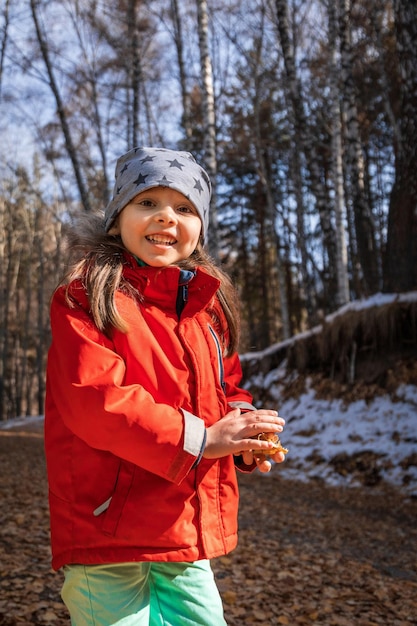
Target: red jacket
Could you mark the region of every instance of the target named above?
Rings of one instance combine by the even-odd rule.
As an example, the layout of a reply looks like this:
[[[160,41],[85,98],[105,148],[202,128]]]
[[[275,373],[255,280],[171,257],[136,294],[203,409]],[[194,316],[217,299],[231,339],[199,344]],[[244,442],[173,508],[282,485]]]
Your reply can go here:
[[[179,319],[175,309],[180,271],[177,267],[157,268],[125,267],[125,276],[143,295],[142,302],[120,292],[116,296],[117,307],[129,326],[127,334],[115,330],[112,340],[100,332],[91,320],[87,297],[80,283],[71,284],[71,294],[77,304],[74,309],[67,306],[63,287],[55,293],[51,307],[52,342],[48,358],[45,416],[45,445],[48,471],[53,565],[55,569],[70,563],[90,564],[144,560],[189,561],[223,555],[236,546],[238,494],[233,456],[196,462],[204,440],[205,428],[220,419],[234,406],[252,408],[250,394],[238,387],[241,372],[238,356],[219,359],[220,342],[207,308],[212,301],[220,283],[200,268],[188,286],[188,301]]]

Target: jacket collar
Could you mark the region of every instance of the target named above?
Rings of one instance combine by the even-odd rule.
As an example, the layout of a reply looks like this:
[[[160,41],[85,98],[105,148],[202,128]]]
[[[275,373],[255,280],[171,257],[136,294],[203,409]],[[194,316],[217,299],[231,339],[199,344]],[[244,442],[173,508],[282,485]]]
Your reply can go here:
[[[148,266],[140,267],[133,256],[126,255],[126,263],[124,269],[124,276],[138,291],[143,297],[144,306],[154,306],[170,311],[176,311],[177,296],[181,273],[180,267],[174,266],[159,268]],[[220,281],[210,275],[202,268],[198,267],[193,278],[188,284],[188,300],[181,317],[190,317],[208,305],[212,300],[220,285]]]

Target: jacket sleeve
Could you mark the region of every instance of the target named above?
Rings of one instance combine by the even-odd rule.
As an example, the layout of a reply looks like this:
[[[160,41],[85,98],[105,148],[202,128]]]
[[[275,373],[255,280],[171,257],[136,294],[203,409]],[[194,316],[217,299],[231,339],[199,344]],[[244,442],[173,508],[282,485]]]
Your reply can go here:
[[[178,410],[166,404],[156,403],[152,396],[139,384],[125,384],[125,362],[115,351],[112,341],[97,329],[87,312],[81,307],[69,308],[62,289],[55,293],[51,306],[52,342],[48,357],[47,384],[47,395],[45,413],[47,425],[49,419],[62,419],[66,428],[92,448],[109,452],[177,484],[183,480],[194,464],[200,452],[205,436],[205,426],[203,420],[185,411]]]
[[[251,393],[239,387],[242,377],[242,371],[239,356],[236,354],[231,357],[224,359],[224,364],[226,388],[228,403],[231,408],[239,408],[243,411],[249,411],[257,408],[253,405]],[[235,465],[238,470],[244,473],[250,473],[254,471],[257,466],[255,461],[249,465],[244,464],[242,455],[234,455],[234,461]]]
[[[224,378],[226,386],[225,391],[229,406],[233,408],[240,408],[243,410],[254,410],[255,408],[252,402],[252,395],[247,391],[239,386],[242,379],[242,370],[239,358],[237,354],[235,354],[230,357],[225,358],[223,362],[224,370]]]

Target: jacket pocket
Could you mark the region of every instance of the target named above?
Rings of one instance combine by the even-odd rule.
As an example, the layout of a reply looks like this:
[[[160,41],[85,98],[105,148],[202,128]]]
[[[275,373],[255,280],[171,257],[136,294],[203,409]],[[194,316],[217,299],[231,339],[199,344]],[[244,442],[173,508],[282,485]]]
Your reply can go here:
[[[101,530],[108,535],[115,535],[123,510],[131,488],[135,471],[135,465],[128,463],[121,463],[119,469],[114,491],[107,500],[97,506],[93,513],[94,517],[99,517],[103,514],[103,520]]]

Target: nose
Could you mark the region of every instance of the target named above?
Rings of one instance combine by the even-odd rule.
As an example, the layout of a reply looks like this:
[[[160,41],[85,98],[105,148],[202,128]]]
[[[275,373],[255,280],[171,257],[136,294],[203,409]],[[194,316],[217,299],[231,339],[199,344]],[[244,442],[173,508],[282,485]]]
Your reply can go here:
[[[160,207],[159,211],[155,215],[155,219],[160,223],[167,223],[171,224],[173,223],[177,223],[177,216],[173,208],[170,204],[165,204]]]

